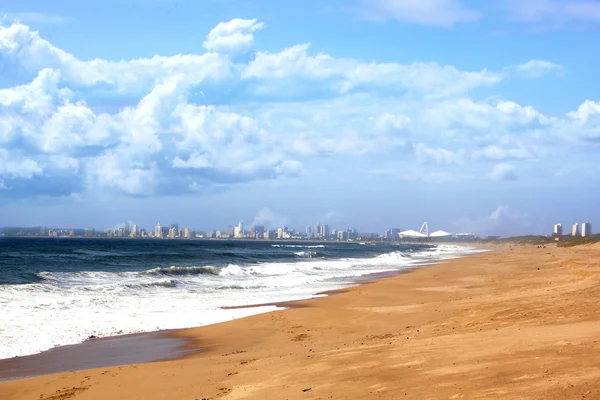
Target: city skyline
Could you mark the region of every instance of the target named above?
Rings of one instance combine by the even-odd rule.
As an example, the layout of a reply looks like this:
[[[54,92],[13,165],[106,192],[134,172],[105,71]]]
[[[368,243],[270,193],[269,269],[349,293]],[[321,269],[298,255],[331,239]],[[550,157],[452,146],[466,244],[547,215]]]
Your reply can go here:
[[[38,0],[23,0],[0,8],[0,225],[72,225],[80,223],[100,229],[129,219],[147,227],[158,221],[186,221],[202,230],[217,226],[235,216],[250,225],[256,217],[300,227],[313,220],[338,226],[357,225],[368,231],[382,231],[390,226],[417,227],[425,218],[446,231],[476,231],[486,235],[542,234],[557,220],[600,222],[599,162],[600,82],[596,77],[600,64],[595,51],[600,37],[600,18],[586,11],[589,0],[513,1],[304,0],[300,1],[241,0],[194,2],[127,0],[49,2]],[[109,29],[98,20],[113,20]],[[532,18],[531,10],[539,10],[540,18]],[[125,6],[127,13],[113,12]]]

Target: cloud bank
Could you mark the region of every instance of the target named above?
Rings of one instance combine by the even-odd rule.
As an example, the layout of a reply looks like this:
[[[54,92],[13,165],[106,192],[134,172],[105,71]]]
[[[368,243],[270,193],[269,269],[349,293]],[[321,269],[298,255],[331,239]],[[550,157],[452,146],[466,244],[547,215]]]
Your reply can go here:
[[[0,27],[0,150],[0,197],[62,196],[102,191],[127,196],[149,196],[203,193],[214,188],[261,180],[292,178],[304,174],[315,158],[348,157],[371,157],[376,170],[380,156],[395,157],[411,168],[403,174],[415,179],[516,179],[513,163],[545,161],[553,146],[575,146],[580,143],[597,143],[600,138],[600,103],[587,99],[577,110],[558,116],[545,115],[531,107],[508,101],[476,100],[472,93],[478,88],[497,88],[510,79],[528,80],[555,74],[563,68],[545,60],[534,60],[492,71],[486,69],[467,71],[429,61],[409,64],[366,62],[312,51],[309,43],[291,45],[275,53],[254,49],[254,35],[267,29],[259,20],[236,19],[220,23],[206,35],[203,53],[113,61],[101,59],[82,60],[42,38],[39,33],[20,23]],[[431,8],[450,7],[460,16],[467,12],[451,1],[424,2]],[[475,163],[492,173],[476,177],[463,171]],[[400,1],[385,3],[397,7],[426,7]]]

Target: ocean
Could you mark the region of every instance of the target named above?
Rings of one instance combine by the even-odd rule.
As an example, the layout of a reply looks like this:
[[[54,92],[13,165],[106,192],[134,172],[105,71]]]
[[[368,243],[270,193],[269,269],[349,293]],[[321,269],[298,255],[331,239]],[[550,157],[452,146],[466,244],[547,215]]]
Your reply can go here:
[[[398,271],[432,263],[442,259],[459,257],[477,251],[466,247],[450,245],[314,242],[156,240],[96,239],[4,238],[0,240],[0,359],[33,354],[59,346],[80,343],[92,336],[103,337],[132,333],[192,327],[220,322],[278,309],[271,305],[250,308],[226,309],[221,307],[260,304],[317,297],[320,292],[349,286],[373,274]]]

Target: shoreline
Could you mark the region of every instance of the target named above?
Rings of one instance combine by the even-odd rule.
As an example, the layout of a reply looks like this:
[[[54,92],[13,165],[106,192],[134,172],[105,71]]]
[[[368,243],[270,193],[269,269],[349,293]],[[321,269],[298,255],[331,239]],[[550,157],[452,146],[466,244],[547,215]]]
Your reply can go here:
[[[212,325],[176,331],[173,336],[189,338],[203,351],[174,360],[96,369],[0,382],[0,398],[10,400],[41,398],[54,399],[98,400],[107,398],[156,400],[171,399],[221,399],[225,400],[285,398],[293,400],[338,398],[409,399],[537,399],[560,400],[568,398],[600,398],[600,373],[596,367],[600,355],[600,311],[596,300],[600,295],[600,245],[571,248],[507,245],[494,247],[492,251],[452,260],[351,288],[336,295],[296,302],[301,306]]]
[[[177,330],[163,330],[152,332],[146,332],[100,338],[89,339],[81,343],[56,347],[37,354],[9,358],[0,360],[0,382],[75,371],[122,366],[122,365],[164,361],[178,359],[202,351],[202,349],[194,346],[192,340],[179,335]]]
[[[193,335],[188,335],[188,331],[216,324],[208,324],[200,326],[185,328],[166,329],[155,331],[134,333],[88,339],[81,343],[59,346],[34,354],[0,359],[0,382],[99,368],[117,367],[125,365],[158,362],[181,359],[204,350]],[[257,304],[250,304],[235,306],[223,306],[219,308],[225,310],[271,307],[276,307],[276,310],[268,311],[237,319],[249,318],[256,315],[296,308],[308,307],[305,302],[348,292],[353,288],[374,283],[380,280],[408,273],[416,269],[434,266],[445,260],[438,260],[418,262],[398,270],[371,273],[360,277],[343,287],[315,293],[311,297],[295,300],[286,300]],[[457,258],[469,257],[476,253],[461,256]],[[230,321],[225,321],[217,324],[222,324]]]
[[[80,343],[59,346],[34,354],[0,359],[0,382],[98,368],[103,368],[133,364],[165,361],[179,359],[203,350],[201,344],[186,332],[213,324],[184,328],[166,329],[155,331],[134,333],[88,339]],[[276,309],[255,314],[256,315],[296,308],[307,307],[305,302],[348,292],[353,288],[374,283],[380,280],[408,273],[416,269],[431,267],[448,260],[443,259],[421,260],[394,270],[372,273],[358,277],[339,288],[314,293],[311,297],[294,300],[285,300],[256,304],[248,304],[233,306],[223,306],[219,308],[225,310],[245,309],[265,307],[276,307]],[[469,257],[479,253],[471,251],[486,248],[481,246],[464,246],[465,250],[471,252],[449,259]],[[116,352],[115,348],[125,352],[129,355]],[[447,243],[435,243],[434,246],[447,245]],[[60,361],[67,358],[67,362]]]

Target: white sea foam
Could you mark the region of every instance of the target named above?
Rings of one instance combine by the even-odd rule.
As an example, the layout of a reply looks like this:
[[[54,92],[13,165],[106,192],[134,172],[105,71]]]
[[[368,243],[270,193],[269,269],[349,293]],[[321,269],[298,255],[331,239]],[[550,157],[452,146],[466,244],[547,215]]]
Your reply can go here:
[[[398,251],[367,259],[352,259],[330,260],[311,258],[296,262],[274,262],[244,266],[233,264],[224,267],[210,266],[174,266],[167,268],[157,268],[141,272],[43,272],[38,275],[44,281],[33,284],[0,286],[0,311],[2,318],[0,329],[0,359],[36,353],[58,346],[79,343],[92,335],[100,337],[120,334],[191,327],[215,323],[275,310],[274,306],[240,309],[222,309],[221,307],[263,303],[310,298],[323,291],[347,286],[365,275],[408,268],[420,263],[430,263],[436,260],[456,257],[475,251],[463,247],[442,245],[430,251],[407,254]],[[313,253],[300,251],[304,255]]]
[[[274,244],[270,247],[281,248],[325,248],[325,245],[298,245]]]

